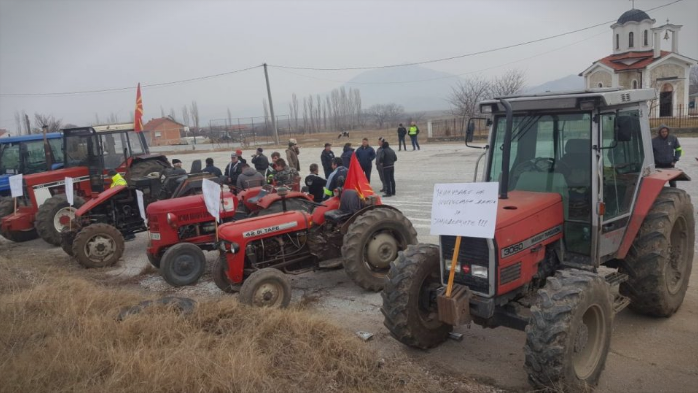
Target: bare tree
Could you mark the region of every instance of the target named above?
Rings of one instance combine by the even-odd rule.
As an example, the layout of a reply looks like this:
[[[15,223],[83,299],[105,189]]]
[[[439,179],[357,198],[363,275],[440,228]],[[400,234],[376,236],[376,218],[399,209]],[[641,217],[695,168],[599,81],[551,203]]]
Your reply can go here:
[[[119,122],[117,113],[111,112],[107,119],[107,123],[111,124],[115,124]]]
[[[491,79],[491,97],[500,97],[512,95],[520,93],[526,84],[526,75],[525,71],[513,69]]]
[[[379,104],[371,106],[367,110],[367,114],[372,117],[381,130],[385,125],[390,125],[398,121],[400,117],[404,114],[404,108],[400,105],[393,103],[388,104]]]
[[[199,131],[200,120],[198,108],[198,105],[196,101],[192,101],[190,109],[190,114],[192,121],[193,122],[197,132]]]
[[[295,93],[292,94],[291,108],[290,106],[292,116],[294,120],[295,125],[295,129],[298,130],[299,126],[299,106],[297,97]]]
[[[15,109],[14,116],[14,117],[16,125],[16,131],[17,135],[22,135],[22,128],[21,119],[19,111],[16,111]]]
[[[27,135],[31,134],[31,126],[29,116],[24,112],[26,111],[22,110],[22,116],[24,120],[25,126],[25,135]]]
[[[95,113],[95,123],[93,123],[97,125],[101,124],[100,121],[100,119],[98,113]]]
[[[229,106],[227,109],[227,115],[228,127],[231,127],[232,125],[232,117],[231,112]]]
[[[62,119],[55,119],[53,115],[46,115],[35,113],[34,119],[35,125],[34,132],[36,133],[41,132],[44,126],[48,127],[48,132],[58,132],[62,127]]]
[[[459,82],[456,86],[452,87],[452,93],[448,100],[454,107],[452,110],[453,115],[465,118],[471,117],[479,111],[478,103],[483,100],[491,97],[491,85],[489,81],[482,77],[474,77]]]
[[[421,123],[424,119],[427,113],[423,112],[413,112],[415,113],[411,113],[408,117],[408,123],[413,123],[411,122],[417,123]]]

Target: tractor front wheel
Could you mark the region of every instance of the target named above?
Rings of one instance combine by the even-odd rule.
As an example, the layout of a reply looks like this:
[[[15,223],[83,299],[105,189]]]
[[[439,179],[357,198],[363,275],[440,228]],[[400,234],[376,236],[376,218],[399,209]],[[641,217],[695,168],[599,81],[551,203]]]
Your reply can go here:
[[[169,248],[163,255],[160,262],[160,272],[166,282],[175,287],[177,287],[195,284],[205,271],[206,265],[206,259],[202,250],[196,245],[189,243],[179,243]]]
[[[70,222],[75,218],[75,213],[85,202],[82,198],[75,196],[73,206],[69,205],[65,194],[60,194],[47,199],[39,208],[35,217],[35,227],[39,235],[43,240],[52,245],[57,246],[61,246],[61,233],[63,229],[69,227]]]
[[[72,250],[75,257],[82,266],[89,268],[108,267],[113,265],[120,259],[124,252],[124,239],[122,233],[112,226],[107,224],[98,223],[87,226],[80,230],[74,238]]]
[[[382,293],[383,304],[381,310],[384,316],[384,324],[394,338],[406,345],[422,349],[433,348],[446,340],[453,327],[440,321],[438,315],[436,300],[436,291],[441,287],[439,247],[431,244],[418,244],[408,246],[393,263],[387,277],[387,281]]]
[[[289,278],[279,270],[272,268],[265,268],[252,273],[243,283],[239,295],[240,302],[247,305],[258,307],[285,308],[290,304],[291,298],[291,286]]]
[[[14,213],[14,198],[10,197],[0,197],[0,218],[10,215]]]
[[[531,384],[538,388],[558,390],[562,387],[564,391],[583,392],[596,385],[604,367],[610,346],[613,319],[612,298],[608,285],[603,278],[591,272],[570,269],[558,271],[554,276],[548,278],[545,286],[538,291],[536,300],[531,309],[531,318],[526,330],[525,365]]]
[[[630,308],[636,312],[658,317],[668,317],[675,313],[682,304],[687,290],[693,262],[695,238],[695,221],[690,197],[683,189],[664,187],[660,193],[642,224],[625,260],[630,279],[620,285],[620,292],[631,299]]]
[[[75,238],[77,234],[77,229],[70,230],[65,227],[61,233],[61,247],[66,254],[73,257],[76,255],[73,252],[73,245]]]
[[[365,289],[373,291],[382,291],[391,264],[398,256],[399,251],[405,250],[408,245],[417,243],[417,234],[411,222],[399,211],[387,208],[378,208],[362,213],[355,221],[351,223],[343,240],[341,251],[344,267],[347,274],[356,284]]]
[[[227,276],[224,265],[227,261],[225,255],[221,255],[216,261],[212,267],[212,274],[214,282],[218,288],[227,293],[234,293],[240,291],[240,286],[232,283]]]

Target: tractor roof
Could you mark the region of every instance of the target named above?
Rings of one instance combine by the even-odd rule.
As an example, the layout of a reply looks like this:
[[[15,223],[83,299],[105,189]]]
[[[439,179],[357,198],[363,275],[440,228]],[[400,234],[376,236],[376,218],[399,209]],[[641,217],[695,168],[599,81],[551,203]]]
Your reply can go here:
[[[0,140],[0,144],[7,144],[11,143],[32,141],[39,140],[43,140],[44,137],[42,133],[37,134],[25,135],[11,137],[1,138]],[[47,139],[57,139],[62,137],[61,133],[47,133],[46,135]]]
[[[97,132],[102,132],[125,131],[134,131],[134,122],[129,123],[108,124],[102,125],[95,125],[91,127]]]
[[[654,89],[622,90],[618,88],[602,88],[579,91],[561,92],[552,92],[524,95],[515,95],[503,97],[497,97],[496,99],[483,101],[479,104],[482,112],[495,112],[504,111],[504,107],[501,104],[500,99],[505,99],[511,104],[514,111],[527,110],[537,110],[552,109],[556,110],[569,109],[580,109],[580,102],[594,102],[593,106],[610,106],[640,102],[645,102],[656,98],[656,93]],[[489,107],[489,110],[482,111],[483,107]]]

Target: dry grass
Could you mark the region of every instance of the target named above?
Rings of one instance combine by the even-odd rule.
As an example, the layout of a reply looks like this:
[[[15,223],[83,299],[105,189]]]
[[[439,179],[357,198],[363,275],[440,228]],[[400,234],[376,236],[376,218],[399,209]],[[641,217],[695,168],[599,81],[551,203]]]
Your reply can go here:
[[[408,392],[453,391],[465,388],[463,384],[430,375],[403,359],[387,359],[382,363],[379,356],[364,343],[350,333],[301,310],[272,311],[242,307],[232,298],[200,302],[195,312],[185,317],[166,307],[155,307],[119,322],[116,318],[121,309],[148,298],[133,290],[104,287],[80,277],[21,271],[0,260],[0,359],[0,392],[290,392],[362,392],[393,391]]]

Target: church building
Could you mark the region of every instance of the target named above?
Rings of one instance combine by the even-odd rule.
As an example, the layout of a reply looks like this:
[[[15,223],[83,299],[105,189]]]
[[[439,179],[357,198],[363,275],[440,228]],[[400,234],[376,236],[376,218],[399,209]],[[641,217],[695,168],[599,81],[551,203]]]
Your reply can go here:
[[[611,27],[613,31],[612,40],[613,54],[598,60],[580,74],[585,80],[586,89],[609,87],[618,87],[624,89],[653,88],[657,91],[657,100],[651,107],[650,117],[668,117],[679,115],[678,111],[687,111],[689,102],[689,77],[690,67],[697,64],[695,60],[679,54],[679,32],[682,26],[668,23],[658,27],[653,27],[656,21],[650,18],[648,14],[638,9],[632,9],[622,14],[618,20]],[[671,41],[671,51],[661,51],[662,40]]]

